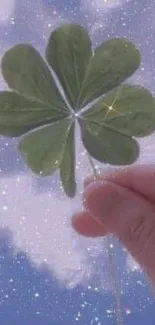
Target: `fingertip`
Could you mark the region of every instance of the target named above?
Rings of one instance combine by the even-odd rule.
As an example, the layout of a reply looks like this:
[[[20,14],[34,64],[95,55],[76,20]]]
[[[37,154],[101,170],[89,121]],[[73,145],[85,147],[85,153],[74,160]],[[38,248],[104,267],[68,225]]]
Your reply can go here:
[[[100,172],[96,175],[90,175],[85,178],[84,183],[84,189],[86,189],[91,183],[102,180],[107,179],[105,178],[111,175],[111,173],[113,174],[115,170],[115,173],[117,169],[113,167],[114,168],[107,168],[105,172],[104,170],[104,174],[102,171],[102,173]],[[113,171],[113,173],[111,172]]]
[[[84,191],[83,196],[83,205],[85,209],[89,211],[89,213],[93,215],[94,216],[96,216],[96,210],[92,209],[92,205],[93,207],[94,203],[97,208],[97,212],[99,209],[102,213],[101,208],[103,207],[103,203],[107,200],[105,200],[109,195],[112,191],[113,184],[107,181],[99,179],[100,180],[90,181],[91,182],[87,183],[87,186]],[[95,211],[95,215],[94,213]]]
[[[104,225],[98,222],[91,216],[89,212],[85,211],[84,211],[74,215],[72,219],[72,226],[76,232],[77,232],[81,235],[85,236],[86,237],[97,237],[106,236],[108,232]]]
[[[88,185],[94,181],[95,179],[95,177],[93,176],[87,176],[89,177],[85,178],[84,183],[84,189],[86,189]]]
[[[85,178],[84,183],[84,189],[85,189],[91,184],[95,182],[99,181],[103,179],[104,181],[104,179],[103,175],[99,174],[97,175],[91,175]]]

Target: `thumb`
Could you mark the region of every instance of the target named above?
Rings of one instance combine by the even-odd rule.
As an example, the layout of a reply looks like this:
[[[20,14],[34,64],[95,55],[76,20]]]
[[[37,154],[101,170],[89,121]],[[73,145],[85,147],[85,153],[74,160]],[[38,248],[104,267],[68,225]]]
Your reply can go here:
[[[84,206],[90,215],[110,232],[117,236],[130,253],[144,269],[155,284],[155,205],[140,195],[128,189],[121,186],[105,180],[99,180],[89,184],[85,190],[84,199]]]

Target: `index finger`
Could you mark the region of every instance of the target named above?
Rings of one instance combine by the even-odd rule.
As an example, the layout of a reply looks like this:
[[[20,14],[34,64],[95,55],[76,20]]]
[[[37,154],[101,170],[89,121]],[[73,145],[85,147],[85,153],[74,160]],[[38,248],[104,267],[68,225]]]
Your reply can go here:
[[[108,181],[112,181],[112,182],[125,188],[127,188],[133,191],[134,192],[136,192],[154,204],[155,204],[155,165],[151,164],[147,165],[148,164],[142,165],[135,165],[126,167],[114,168],[113,168],[102,173],[98,175],[97,179],[103,179]],[[86,179],[84,183],[84,187],[86,188],[89,183],[95,181],[95,177],[91,176]]]

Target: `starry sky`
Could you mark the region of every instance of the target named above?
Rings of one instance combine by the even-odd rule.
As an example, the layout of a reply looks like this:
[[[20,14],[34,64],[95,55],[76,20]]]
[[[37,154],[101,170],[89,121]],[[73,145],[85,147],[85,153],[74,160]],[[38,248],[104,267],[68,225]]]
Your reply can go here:
[[[52,177],[40,178],[35,176],[25,165],[17,149],[18,140],[0,137],[0,282],[0,324],[9,325],[13,323],[27,325],[60,325],[64,324],[81,325],[117,325],[115,309],[115,299],[109,273],[106,239],[92,239],[84,238],[75,233],[71,226],[71,217],[74,211],[79,210],[81,205],[81,195],[84,178],[89,175],[91,171],[80,140],[77,133],[77,164],[76,169],[78,184],[78,194],[73,200],[65,198],[57,172]],[[0,59],[7,49],[20,42],[29,43],[36,47],[43,55],[50,34],[53,29],[64,23],[75,22],[84,25],[89,31],[94,48],[109,37],[124,36],[136,44],[142,54],[142,65],[132,77],[131,81],[145,86],[155,93],[155,2],[150,0],[6,0],[0,2]],[[109,248],[114,251],[117,274],[121,289],[121,300],[123,319],[123,325],[137,325],[137,323],[151,325],[155,324],[155,305],[154,294],[146,276],[117,240],[113,239]],[[137,163],[152,163],[154,159],[155,135],[140,140],[141,154]],[[0,90],[6,89],[5,83],[0,74]],[[102,170],[110,167],[102,165]]]

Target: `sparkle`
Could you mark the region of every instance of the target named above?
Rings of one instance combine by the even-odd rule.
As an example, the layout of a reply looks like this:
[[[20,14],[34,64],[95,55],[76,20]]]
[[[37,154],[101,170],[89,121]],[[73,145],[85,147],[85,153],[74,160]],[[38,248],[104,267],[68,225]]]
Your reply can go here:
[[[131,314],[131,310],[130,309],[126,309],[125,311],[126,315],[130,315]]]
[[[9,208],[5,205],[2,207],[3,211],[7,211],[8,209]]]

